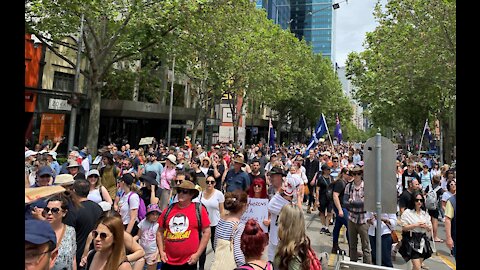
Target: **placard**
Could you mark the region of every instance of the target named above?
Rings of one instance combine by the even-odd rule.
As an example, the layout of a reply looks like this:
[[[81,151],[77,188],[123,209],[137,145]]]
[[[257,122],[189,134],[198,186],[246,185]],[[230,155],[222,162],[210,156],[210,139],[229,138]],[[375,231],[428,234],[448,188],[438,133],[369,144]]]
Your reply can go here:
[[[60,140],[64,134],[65,118],[65,114],[57,114],[43,113],[41,117],[41,123],[39,135],[39,140],[41,143],[46,135],[54,143]]]
[[[269,219],[268,218],[268,199],[250,198],[248,198],[247,209],[241,218],[241,222],[245,224],[251,218],[255,219],[260,225],[263,230],[264,233],[268,233],[268,227],[263,224],[263,220]]]

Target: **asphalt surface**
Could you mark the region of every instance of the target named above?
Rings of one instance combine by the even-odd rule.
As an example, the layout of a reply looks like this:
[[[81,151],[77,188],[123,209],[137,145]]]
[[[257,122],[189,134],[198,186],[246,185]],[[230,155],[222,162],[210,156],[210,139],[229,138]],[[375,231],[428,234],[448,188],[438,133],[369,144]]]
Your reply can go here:
[[[338,258],[336,254],[330,254],[332,243],[332,236],[328,236],[324,234],[320,234],[320,219],[317,211],[312,212],[312,214],[306,214],[306,207],[304,206],[307,231],[307,235],[311,238],[312,247],[317,253],[318,257],[324,252],[329,252],[328,263],[328,269],[334,269],[337,261],[343,258]],[[428,267],[431,270],[456,270],[455,261],[454,257],[450,255],[449,250],[445,243],[436,242],[435,245],[437,252],[433,254],[430,258],[424,261],[424,265]],[[411,262],[405,262],[399,253],[397,254],[393,263],[395,269],[410,270],[412,266]],[[207,248],[207,257],[205,265],[205,269],[208,270],[214,257],[214,254],[209,240]],[[439,222],[438,231],[438,236],[445,241],[445,228],[443,222]],[[342,229],[339,240],[339,245],[341,249],[348,251],[348,245],[342,236],[343,230]],[[400,232],[401,230],[400,225],[395,228],[400,238],[401,238]],[[359,240],[358,251],[361,251],[360,238]],[[330,225],[328,230],[333,231],[333,225]],[[264,252],[264,257],[266,257],[267,247]],[[350,259],[346,256],[342,259],[348,260]],[[359,262],[362,262],[360,257]],[[350,269],[354,269],[352,266]]]

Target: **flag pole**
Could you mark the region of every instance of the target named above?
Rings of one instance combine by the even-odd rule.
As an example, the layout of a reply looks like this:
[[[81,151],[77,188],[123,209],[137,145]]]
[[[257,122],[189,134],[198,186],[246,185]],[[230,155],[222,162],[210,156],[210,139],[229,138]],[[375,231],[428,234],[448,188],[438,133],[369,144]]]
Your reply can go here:
[[[425,133],[426,128],[428,124],[428,117],[426,120],[422,134],[420,143],[419,148],[417,155],[419,155],[422,147],[423,138]]]
[[[334,150],[333,144],[329,131],[325,116],[324,116],[323,112],[322,114],[324,122],[327,132],[329,139],[331,143],[332,152],[335,153],[335,148]]]
[[[270,150],[270,135],[271,121],[271,117],[269,117],[269,126],[268,133],[267,148],[267,155],[269,154]]]

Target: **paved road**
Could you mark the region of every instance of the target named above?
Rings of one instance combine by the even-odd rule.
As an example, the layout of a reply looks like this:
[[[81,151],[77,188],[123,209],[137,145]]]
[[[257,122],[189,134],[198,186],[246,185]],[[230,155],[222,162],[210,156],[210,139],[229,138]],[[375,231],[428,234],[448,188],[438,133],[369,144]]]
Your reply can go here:
[[[318,215],[318,211],[305,215],[306,220],[307,232],[311,240],[313,249],[319,254],[322,252],[330,252],[332,245],[332,236],[328,236],[324,234],[320,234],[320,219]],[[449,270],[451,269],[456,270],[454,257],[451,256],[445,243],[435,243],[438,252],[424,262],[427,267],[431,270]],[[408,270],[412,268],[411,262],[405,262],[399,253],[398,253],[394,262],[394,268],[405,270]],[[209,242],[207,249],[207,258],[205,266],[205,269],[209,269],[213,258],[213,251]],[[337,254],[330,254],[329,261],[329,265],[328,269],[333,269],[337,258]],[[444,223],[439,222],[439,237],[445,239]],[[342,237],[340,237],[340,248],[348,251],[348,246],[346,242],[342,242]],[[333,231],[333,226],[330,226],[328,230]],[[400,227],[398,225],[396,230],[400,231]],[[361,246],[359,240],[359,252]],[[305,205],[303,210],[306,210]]]

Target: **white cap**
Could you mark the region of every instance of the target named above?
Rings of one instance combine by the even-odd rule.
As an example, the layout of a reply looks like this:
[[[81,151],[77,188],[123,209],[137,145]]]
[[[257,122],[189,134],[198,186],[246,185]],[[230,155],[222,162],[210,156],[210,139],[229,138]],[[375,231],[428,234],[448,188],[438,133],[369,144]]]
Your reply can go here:
[[[91,175],[95,175],[100,176],[100,174],[98,170],[96,169],[92,169],[87,173],[86,177],[89,177]]]
[[[48,152],[48,155],[53,156],[51,157],[55,160],[58,160],[56,159],[57,153],[55,151],[52,151]]]
[[[25,150],[25,158],[30,157],[30,156],[38,154],[39,153],[31,150],[27,150],[26,152]]]

